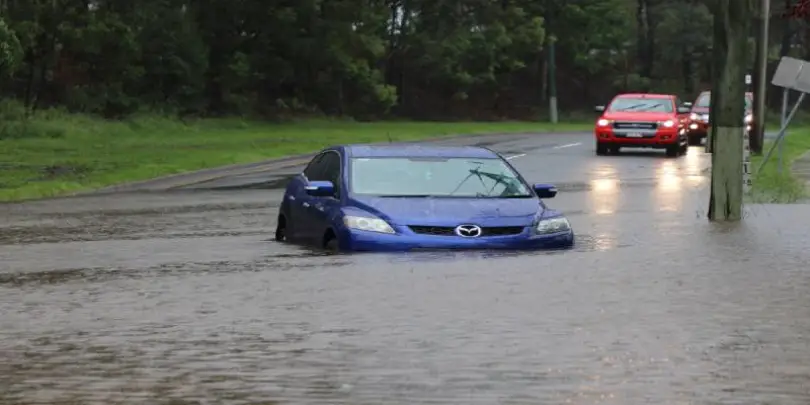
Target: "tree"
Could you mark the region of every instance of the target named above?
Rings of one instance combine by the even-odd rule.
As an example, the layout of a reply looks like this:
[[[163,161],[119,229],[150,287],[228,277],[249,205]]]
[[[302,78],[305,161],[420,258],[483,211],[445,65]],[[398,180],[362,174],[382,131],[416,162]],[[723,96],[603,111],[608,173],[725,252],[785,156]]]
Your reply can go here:
[[[712,156],[711,187],[708,218],[712,221],[739,221],[742,217],[742,200],[743,194],[742,171],[742,162],[745,100],[745,72],[748,65],[748,35],[754,14],[754,0],[714,0],[712,10],[714,17],[714,31],[715,77],[711,100],[712,134],[710,139]]]

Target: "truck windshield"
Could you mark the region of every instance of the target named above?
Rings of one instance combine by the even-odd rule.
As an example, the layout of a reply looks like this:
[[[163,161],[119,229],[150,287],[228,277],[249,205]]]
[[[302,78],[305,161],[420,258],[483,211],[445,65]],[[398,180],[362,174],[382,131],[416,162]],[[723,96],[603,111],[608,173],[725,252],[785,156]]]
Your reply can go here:
[[[671,100],[664,98],[652,98],[630,97],[620,97],[613,100],[608,109],[608,111],[615,112],[648,112],[671,113],[674,111],[673,104]]]
[[[706,92],[701,94],[695,104],[696,107],[705,108],[709,108],[711,103],[711,93]],[[752,110],[752,97],[746,94],[745,99],[745,110]]]

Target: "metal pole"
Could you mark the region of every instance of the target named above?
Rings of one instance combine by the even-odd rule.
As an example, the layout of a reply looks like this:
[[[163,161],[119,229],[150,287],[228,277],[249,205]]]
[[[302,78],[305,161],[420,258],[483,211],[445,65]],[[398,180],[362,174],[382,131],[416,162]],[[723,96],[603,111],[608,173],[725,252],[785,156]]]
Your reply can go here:
[[[787,117],[781,127],[778,135],[775,141],[775,145],[772,145],[768,152],[764,158],[757,171],[758,175],[768,161],[777,145],[776,144],[780,143],[786,132],[786,129],[805,97],[806,93],[802,92],[799,97],[796,103]]]
[[[786,127],[787,118],[787,114],[789,99],[789,89],[784,87],[783,92],[782,106],[781,123],[781,127]],[[781,174],[782,173],[783,159],[783,143],[779,141],[778,163],[777,172]],[[785,136],[788,134],[785,132]]]
[[[552,36],[549,39],[548,59],[549,57],[548,68],[548,72],[549,76],[548,80],[549,98],[549,114],[551,123],[557,124],[558,120],[557,98],[556,83],[556,63],[555,46],[556,38]]]
[[[761,0],[759,32],[757,39],[757,54],[760,58],[756,61],[757,65],[757,71],[754,98],[755,103],[754,108],[754,132],[753,137],[756,137],[754,144],[758,146],[757,153],[761,153],[764,140],[765,114],[766,83],[768,50],[768,37],[770,13],[770,0]]]

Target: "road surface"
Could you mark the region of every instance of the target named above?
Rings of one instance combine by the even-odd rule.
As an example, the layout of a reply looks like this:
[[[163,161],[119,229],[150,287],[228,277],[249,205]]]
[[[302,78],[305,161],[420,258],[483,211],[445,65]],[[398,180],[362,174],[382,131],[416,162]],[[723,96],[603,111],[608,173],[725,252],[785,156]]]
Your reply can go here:
[[[0,261],[0,404],[583,404],[809,404],[810,398],[810,259],[807,206],[750,205],[744,224],[725,226],[706,223],[708,156],[694,146],[686,156],[672,160],[653,150],[597,158],[589,134],[538,134],[483,140],[510,160],[532,182],[555,182],[562,191],[549,204],[567,213],[579,236],[577,248],[565,253],[440,253],[332,256],[270,242],[282,180],[301,168],[246,174],[168,192],[90,196],[1,206]]]

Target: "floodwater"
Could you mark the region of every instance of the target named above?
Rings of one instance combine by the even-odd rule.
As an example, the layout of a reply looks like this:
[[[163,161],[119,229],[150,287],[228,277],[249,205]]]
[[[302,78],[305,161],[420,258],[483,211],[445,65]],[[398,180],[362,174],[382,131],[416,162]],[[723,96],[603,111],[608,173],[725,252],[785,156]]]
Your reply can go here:
[[[446,252],[410,254],[327,255],[270,241],[279,190],[202,191],[78,198],[1,207],[5,226],[0,233],[0,404],[727,404],[810,404],[810,254],[807,228],[808,206],[749,205],[745,222],[737,225],[712,225],[705,221],[707,159],[696,147],[678,161],[648,154],[596,158],[590,149],[571,146],[511,160],[529,179],[558,181],[562,192],[548,204],[567,212],[580,237],[573,251],[550,253]],[[577,160],[570,169],[554,171],[558,161]]]

